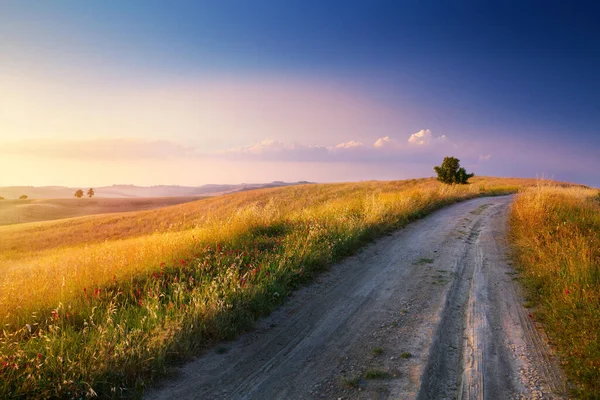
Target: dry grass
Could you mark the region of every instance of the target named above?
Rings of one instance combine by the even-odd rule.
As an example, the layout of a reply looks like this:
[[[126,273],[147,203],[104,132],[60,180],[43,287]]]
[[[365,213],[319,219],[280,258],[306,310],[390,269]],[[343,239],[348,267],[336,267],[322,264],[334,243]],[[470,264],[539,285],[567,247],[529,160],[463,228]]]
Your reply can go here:
[[[200,197],[156,197],[154,198],[132,198],[118,199],[112,198],[50,199],[6,200],[0,200],[0,226],[16,224],[37,222],[84,216],[89,215],[111,213],[119,213],[154,209],[198,200]]]
[[[51,397],[80,396],[97,392],[109,397],[140,394],[146,384],[166,372],[170,361],[194,354],[211,344],[251,327],[256,318],[271,311],[298,285],[310,280],[314,274],[375,238],[445,205],[477,196],[514,192],[520,186],[531,184],[532,180],[480,178],[465,186],[445,186],[431,179],[405,181],[296,186],[234,194],[156,210],[119,215],[92,216],[61,221],[0,227],[0,320],[4,329],[0,342],[0,396]]]
[[[532,304],[536,304],[535,317],[542,322],[564,361],[566,372],[577,386],[574,395],[581,398],[600,399],[600,192],[592,189],[539,186],[521,192],[515,200],[511,215],[512,239],[516,256],[527,286]]]

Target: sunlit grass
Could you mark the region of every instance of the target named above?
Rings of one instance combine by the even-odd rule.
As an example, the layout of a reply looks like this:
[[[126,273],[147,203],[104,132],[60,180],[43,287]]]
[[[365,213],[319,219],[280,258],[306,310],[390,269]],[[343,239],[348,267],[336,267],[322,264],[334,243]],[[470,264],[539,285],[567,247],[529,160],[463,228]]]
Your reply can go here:
[[[445,205],[481,195],[508,193],[532,180],[480,178],[465,186],[445,186],[431,179],[407,181],[295,186],[229,195],[147,212],[81,218],[0,228],[0,321],[4,328],[0,342],[0,397],[11,395],[30,397],[75,397],[96,392],[109,397],[129,396],[141,393],[148,383],[167,372],[170,361],[187,357],[220,340],[230,338],[251,327],[255,320],[280,304],[293,289],[336,260],[353,252],[369,241]]]
[[[531,306],[536,305],[536,318],[542,321],[552,341],[560,353],[565,365],[565,370],[578,387],[574,395],[583,398],[595,399],[600,398],[600,196],[598,190],[579,188],[567,188],[540,186],[523,191],[516,197],[511,214],[512,240],[518,262],[522,272],[523,280],[527,286],[531,297],[527,304]]]

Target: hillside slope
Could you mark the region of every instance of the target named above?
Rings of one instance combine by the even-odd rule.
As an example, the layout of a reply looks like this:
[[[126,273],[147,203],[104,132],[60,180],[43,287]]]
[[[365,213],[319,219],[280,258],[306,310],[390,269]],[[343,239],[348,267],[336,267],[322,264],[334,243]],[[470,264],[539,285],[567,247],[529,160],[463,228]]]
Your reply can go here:
[[[94,198],[90,199],[86,198],[78,199],[74,198],[64,199],[38,199],[16,200],[0,200],[0,226],[7,225],[62,219],[96,214],[117,213],[156,209],[157,208],[199,200],[201,198],[195,197],[166,197],[144,198]]]
[[[143,390],[144,384],[167,372],[170,361],[196,353],[215,341],[235,336],[282,302],[292,290],[338,259],[352,253],[367,242],[443,206],[474,197],[512,192],[524,185],[534,184],[535,180],[477,178],[467,186],[445,186],[431,179],[405,181],[295,186],[244,192],[148,211],[115,215],[103,215],[0,227],[0,320],[6,333],[0,340],[0,361],[16,367],[1,371],[0,396],[10,393],[33,397],[63,396],[67,393],[110,392],[116,387]],[[64,382],[58,386],[47,382]]]

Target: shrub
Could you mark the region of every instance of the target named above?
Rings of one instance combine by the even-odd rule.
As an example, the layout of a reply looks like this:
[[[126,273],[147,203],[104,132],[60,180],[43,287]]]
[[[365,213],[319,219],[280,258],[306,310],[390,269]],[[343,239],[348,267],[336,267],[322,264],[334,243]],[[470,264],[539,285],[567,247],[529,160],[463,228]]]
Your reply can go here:
[[[464,168],[460,167],[460,160],[454,157],[445,157],[443,161],[441,166],[435,166],[434,169],[438,176],[438,180],[444,183],[449,184],[466,184],[469,179],[475,175],[473,173],[469,174]]]

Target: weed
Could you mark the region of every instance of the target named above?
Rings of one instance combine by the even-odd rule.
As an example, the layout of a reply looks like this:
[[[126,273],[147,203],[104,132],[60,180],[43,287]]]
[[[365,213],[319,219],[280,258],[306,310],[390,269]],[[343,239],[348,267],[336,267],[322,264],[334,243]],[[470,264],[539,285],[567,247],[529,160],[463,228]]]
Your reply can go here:
[[[359,386],[360,378],[359,376],[354,376],[356,377],[343,378],[342,381],[344,385],[352,388],[356,388]]]
[[[575,187],[541,186],[523,191],[517,195],[512,208],[510,220],[511,228],[511,240],[520,275],[519,280],[523,282],[530,296],[525,306],[536,304],[536,321],[544,321],[544,327],[561,356],[566,373],[578,387],[573,396],[583,398],[598,398],[600,389],[600,203],[589,200],[598,195],[595,190]]]
[[[364,378],[368,380],[374,380],[385,379],[389,377],[391,375],[387,372],[382,370],[376,369],[370,369],[372,370],[367,370],[364,375]]]
[[[421,265],[432,264],[434,263],[434,259],[430,258],[421,258],[415,262],[415,265]]]
[[[376,356],[379,355],[383,354],[383,352],[384,352],[382,347],[376,347],[372,349],[372,354]]]
[[[405,359],[411,358],[412,356],[412,354],[408,352],[403,352],[400,356],[400,358]]]

